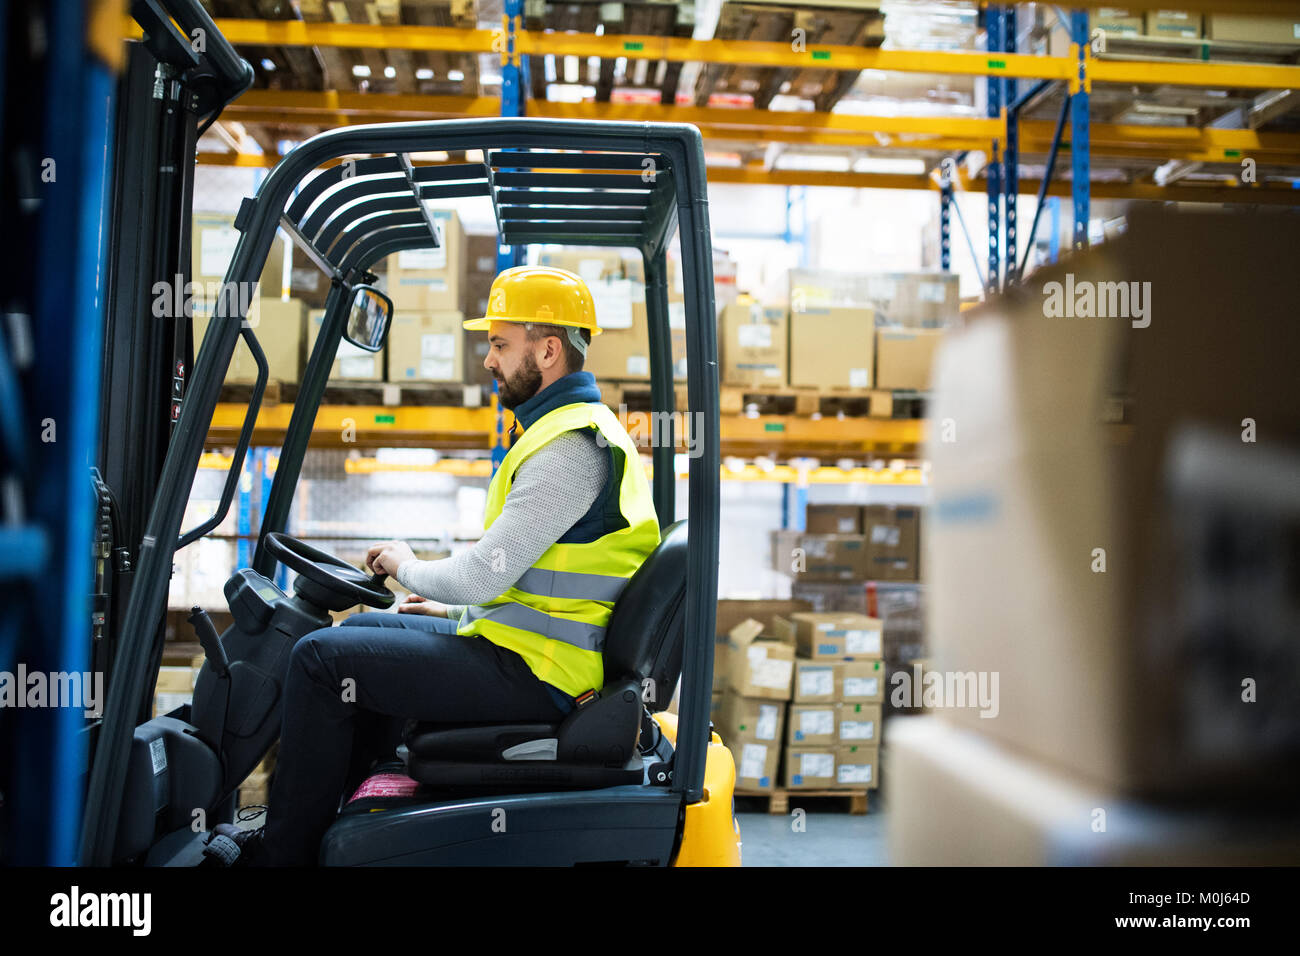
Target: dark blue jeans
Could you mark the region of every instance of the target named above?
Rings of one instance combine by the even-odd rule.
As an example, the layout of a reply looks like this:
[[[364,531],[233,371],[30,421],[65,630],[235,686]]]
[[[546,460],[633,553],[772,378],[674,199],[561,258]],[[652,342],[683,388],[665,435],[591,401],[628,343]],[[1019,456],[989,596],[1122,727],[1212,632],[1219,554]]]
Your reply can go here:
[[[395,737],[405,719],[451,723],[560,721],[566,713],[565,698],[533,674],[520,656],[483,638],[455,634],[456,621],[419,614],[367,613],[355,615],[339,626],[313,631],[294,645],[285,688],[280,751],[270,794],[264,844],[272,865],[315,865],[322,837],[334,819],[350,773],[360,759],[366,761],[398,742]]]

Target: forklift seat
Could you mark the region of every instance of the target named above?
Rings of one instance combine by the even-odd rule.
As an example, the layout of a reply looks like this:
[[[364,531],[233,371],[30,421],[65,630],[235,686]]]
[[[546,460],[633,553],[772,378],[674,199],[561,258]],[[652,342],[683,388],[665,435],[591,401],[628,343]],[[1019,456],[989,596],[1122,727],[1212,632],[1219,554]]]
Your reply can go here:
[[[603,654],[605,683],[596,697],[579,706],[559,723],[478,724],[439,729],[417,724],[399,752],[412,780],[436,788],[526,791],[565,789],[590,789],[644,782],[644,763],[637,745],[644,721],[670,703],[682,668],[687,557],[687,521],[679,521],[663,530],[660,543],[631,578],[615,604],[607,629]]]

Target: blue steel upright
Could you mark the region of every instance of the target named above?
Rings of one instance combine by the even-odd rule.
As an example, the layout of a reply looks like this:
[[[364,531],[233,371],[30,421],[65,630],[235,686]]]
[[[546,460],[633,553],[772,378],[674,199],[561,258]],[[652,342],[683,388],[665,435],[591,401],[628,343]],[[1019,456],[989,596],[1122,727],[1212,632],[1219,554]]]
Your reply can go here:
[[[1090,99],[1087,82],[1087,61],[1089,54],[1089,16],[1087,11],[1075,10],[1070,13],[1071,39],[1078,48],[1078,69],[1079,89],[1071,97],[1071,133],[1072,189],[1074,208],[1074,224],[1073,245],[1075,249],[1086,249],[1088,245],[1088,231],[1090,216]]]
[[[19,380],[26,415],[21,423],[28,446],[28,470],[20,480],[30,529],[41,533],[48,550],[40,566],[43,580],[57,582],[28,613],[26,626],[17,633],[16,659],[30,672],[84,674],[91,665],[89,593],[92,589],[92,548],[95,506],[88,474],[96,453],[106,265],[106,191],[110,181],[116,81],[114,70],[87,48],[87,4],[82,0],[48,0],[43,9],[47,53],[44,75],[32,79],[42,87],[41,127],[28,132],[40,155],[33,158],[53,173],[52,180],[37,175],[35,198],[40,204],[32,237],[34,270],[27,290],[7,290],[7,309],[25,298],[30,310],[31,364]],[[20,710],[7,716],[5,733],[13,734],[13,766],[23,768],[6,800],[13,841],[8,864],[69,866],[77,863],[86,756],[83,731],[87,724],[84,698],[73,705]],[[23,603],[5,601],[0,616],[23,613]]]
[[[1017,204],[1019,185],[1019,123],[1018,82],[1013,78],[1003,78],[1003,102],[1008,106],[1003,169],[1005,234],[1005,255],[1007,282],[1014,281],[1017,258]],[[1015,54],[1017,48],[1017,29],[1015,6],[1008,5],[1003,14],[1003,51]]]
[[[1000,204],[1002,192],[1000,142],[996,137],[992,144],[986,175],[988,203],[988,269],[986,277],[986,290],[991,296],[1000,290],[1000,263],[1001,229]],[[986,11],[987,52],[991,55],[1005,51],[1005,28],[1004,11],[1001,5],[990,4]],[[989,76],[986,81],[987,97],[987,115],[994,120],[1001,118],[1005,80],[1000,77]]]

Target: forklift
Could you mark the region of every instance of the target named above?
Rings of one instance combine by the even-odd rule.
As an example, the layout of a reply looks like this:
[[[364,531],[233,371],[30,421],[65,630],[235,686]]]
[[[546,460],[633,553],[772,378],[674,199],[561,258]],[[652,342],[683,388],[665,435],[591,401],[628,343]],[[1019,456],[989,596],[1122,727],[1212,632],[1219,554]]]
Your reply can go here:
[[[285,533],[294,492],[339,342],[374,352],[383,347],[392,310],[371,269],[391,253],[440,247],[440,230],[425,203],[471,195],[491,199],[501,245],[574,244],[634,248],[644,259],[653,412],[674,412],[666,248],[679,233],[685,298],[688,421],[702,422],[698,454],[689,458],[687,519],[676,522],[675,436],[653,447],[653,495],[663,538],[617,600],[607,632],[604,685],[597,700],[556,723],[409,728],[396,766],[383,767],[340,801],[339,815],[321,843],[322,865],[740,865],[740,843],[734,808],[735,764],[709,722],[719,548],[720,468],[717,346],[704,157],[700,132],[690,125],[512,118],[475,118],[345,127],[321,133],[290,151],[241,205],[234,224],[240,235],[176,417],[133,566],[101,721],[94,736],[82,827],[81,862],[86,865],[193,865],[201,861],[213,824],[232,821],[237,789],[278,738],[289,655],[299,637],[333,623],[329,613],[362,604],[383,610],[395,599],[382,580]],[[239,290],[255,286],[278,230],[283,229],[331,283],[321,328],[301,377],[250,567],[235,570],[223,588],[234,623],[221,635],[200,608],[190,618],[205,654],[191,704],[147,720],[174,554],[216,528],[228,512],[252,437],[269,369]],[[215,515],[185,531],[182,520],[228,366],[241,337],[259,369]],[[433,151],[482,159],[416,166],[410,155]],[[289,594],[275,584],[277,564],[297,573]],[[679,715],[664,712],[672,695],[645,691],[680,686]],[[502,809],[511,819],[507,833],[490,825]]]

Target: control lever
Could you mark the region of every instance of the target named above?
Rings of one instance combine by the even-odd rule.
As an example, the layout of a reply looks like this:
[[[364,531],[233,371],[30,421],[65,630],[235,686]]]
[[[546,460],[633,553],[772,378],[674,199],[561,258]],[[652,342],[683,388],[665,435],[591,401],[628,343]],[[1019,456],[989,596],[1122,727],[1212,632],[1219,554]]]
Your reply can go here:
[[[188,620],[195,632],[204,651],[206,659],[220,678],[228,677],[230,669],[230,662],[219,635],[206,610],[194,605]]]

